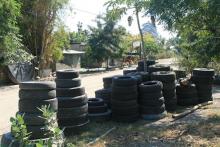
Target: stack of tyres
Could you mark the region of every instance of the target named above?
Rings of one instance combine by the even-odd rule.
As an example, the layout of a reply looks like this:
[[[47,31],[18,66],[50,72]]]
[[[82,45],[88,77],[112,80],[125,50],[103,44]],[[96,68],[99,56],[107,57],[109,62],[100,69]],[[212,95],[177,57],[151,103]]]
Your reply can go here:
[[[107,104],[108,108],[111,108],[111,99],[112,89],[110,88],[108,89],[102,89],[95,91],[95,96],[96,98],[100,98],[104,100],[103,101]]]
[[[163,85],[162,84],[160,81],[147,81],[149,82],[145,82],[140,85],[139,86],[139,103],[141,116],[146,120],[153,120],[160,119],[166,116],[165,106],[164,104],[164,100],[162,92]]]
[[[145,69],[149,69],[147,68],[150,66],[156,64],[156,61],[154,60],[147,60],[145,65]],[[142,60],[143,61],[139,61],[138,64],[137,71],[144,71],[144,61]],[[147,71],[148,70],[146,70],[146,71]]]
[[[192,77],[192,81],[195,83],[197,90],[199,101],[199,103],[201,103],[213,100],[212,95],[212,86],[214,78],[214,70],[212,69],[201,68],[197,68],[193,70]]]
[[[120,122],[133,122],[137,120],[138,120],[139,116],[138,104],[137,101],[138,95],[137,86],[137,82],[135,78],[134,77],[126,76],[119,76],[121,77],[117,77],[113,78],[112,97],[111,101],[112,115],[113,120]]]
[[[104,99],[96,98],[90,98],[88,101],[88,106],[89,106],[88,110],[89,114],[89,119],[91,120],[98,121],[102,121],[109,120],[111,116],[111,111],[112,110],[108,109],[108,107],[103,100]]]
[[[127,75],[129,73],[133,73],[138,71],[135,69],[124,69],[123,71],[123,75]]]
[[[152,65],[148,67],[148,71],[150,74],[154,72],[165,71],[171,71],[171,70],[170,66],[163,65],[157,64],[156,65]]]
[[[174,72],[166,71],[162,71],[160,72],[156,72],[152,73],[151,78],[151,80],[155,80],[160,81],[163,83],[163,94],[165,101],[166,110],[169,111],[174,111],[176,108],[177,101],[176,94],[176,77]]]
[[[86,96],[84,87],[81,87],[81,79],[79,78],[79,74],[77,71],[71,70],[61,70],[56,72],[57,77],[55,81],[56,81],[58,105],[59,106],[58,111],[57,118],[58,116],[58,124],[60,128],[65,128],[64,132],[66,136],[67,135],[77,133],[83,129],[89,123],[88,112],[88,101],[87,96]]]
[[[190,106],[198,104],[198,99],[197,92],[195,84],[183,85],[177,84],[176,88],[177,100],[177,104],[181,106]]]
[[[46,121],[42,116],[42,112],[38,109],[44,106],[49,106],[55,113],[58,109],[58,103],[56,97],[56,91],[55,89],[56,87],[54,82],[38,82],[32,81],[30,82],[26,82],[20,83],[19,88],[20,86],[19,95],[19,110],[18,114],[25,116],[24,117],[24,122],[27,126],[27,131],[32,133],[31,134],[30,139],[40,139],[50,137],[50,133],[51,133],[46,126]],[[53,119],[57,119],[55,118],[50,118]]]

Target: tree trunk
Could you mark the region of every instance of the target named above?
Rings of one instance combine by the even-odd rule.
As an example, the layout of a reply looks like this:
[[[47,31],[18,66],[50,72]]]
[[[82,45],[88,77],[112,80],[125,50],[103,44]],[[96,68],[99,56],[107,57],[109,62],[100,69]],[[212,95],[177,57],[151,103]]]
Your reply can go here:
[[[136,11],[136,15],[138,27],[141,38],[141,48],[142,54],[141,52],[142,58],[144,61],[144,71],[146,71],[146,65],[145,67],[146,63],[146,56],[144,48],[145,43],[144,42],[143,32],[142,32],[140,24],[139,16],[139,12],[137,8],[134,10]]]

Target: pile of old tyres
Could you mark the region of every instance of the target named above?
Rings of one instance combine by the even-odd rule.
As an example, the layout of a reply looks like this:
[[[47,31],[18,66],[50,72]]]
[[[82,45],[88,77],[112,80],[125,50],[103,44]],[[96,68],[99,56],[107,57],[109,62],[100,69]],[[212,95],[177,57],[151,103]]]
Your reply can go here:
[[[201,68],[195,68],[192,73],[192,77],[191,77],[193,82],[195,83],[197,90],[199,101],[199,103],[208,102],[206,101],[211,101],[213,100],[212,93],[212,86],[214,78],[214,71],[213,69]]]
[[[47,121],[43,118],[42,117],[42,111],[38,110],[43,106],[48,106],[55,112],[57,112],[58,108],[58,103],[56,97],[56,91],[55,89],[56,87],[54,82],[43,82],[29,81],[31,82],[26,82],[20,83],[19,88],[20,88],[19,93],[19,110],[17,113],[23,116],[24,120],[24,124],[25,123],[27,127],[27,131],[32,133],[31,134],[30,139],[40,139],[50,137],[50,133],[51,133],[46,126]],[[50,119],[55,119],[56,121],[56,118],[52,118]]]
[[[147,81],[149,82],[145,82],[139,85],[139,99],[140,113],[144,120],[155,120],[160,119],[166,116],[166,112],[164,102],[165,102],[162,91],[163,86],[162,82],[158,81]]]
[[[136,69],[128,68],[123,70],[123,75],[127,75],[129,73],[137,72],[137,70]]]
[[[186,76],[186,71],[184,70],[178,69],[180,70],[174,70],[175,74],[176,74],[176,78],[177,80],[183,78],[187,77]]]
[[[163,94],[165,101],[166,110],[169,111],[174,111],[176,108],[177,103],[176,92],[176,77],[174,72],[168,71],[161,71],[159,72],[153,72],[151,75],[151,80],[161,81],[163,84]]]
[[[82,131],[89,122],[88,113],[88,101],[87,96],[85,93],[85,88],[81,86],[81,80],[79,77],[79,72],[78,72],[74,70],[61,70],[56,72],[56,80],[55,78],[56,84],[56,90],[58,102],[58,106],[59,106],[57,117],[58,117],[58,124],[61,129],[65,128],[64,133],[66,135],[70,135]]]
[[[102,121],[109,120],[111,116],[111,110],[107,108],[109,107],[107,105],[103,100],[104,99],[98,98],[89,98],[88,103],[88,111],[89,119],[92,121]]]
[[[177,84],[176,87],[177,100],[177,104],[180,106],[192,106],[198,104],[198,100],[197,91],[195,84],[191,84],[191,83],[187,85],[185,85]]]
[[[149,69],[147,68],[150,66],[156,64],[156,61],[154,60],[147,60],[145,63],[145,69]],[[143,61],[139,61],[138,64],[137,71],[144,71],[144,61],[142,60]],[[146,70],[146,71],[147,71],[147,70]]]
[[[104,100],[103,101],[107,104],[108,108],[111,108],[111,101],[112,85],[112,80],[114,76],[109,76],[111,77],[104,77],[103,80],[103,87],[105,88],[101,89],[100,89],[96,91],[95,92],[95,96],[96,98],[100,98]]]
[[[139,111],[137,99],[138,97],[137,81],[134,77],[128,76],[119,76],[113,78],[112,93],[111,104],[112,114],[112,118],[114,121],[123,122],[133,122],[139,119]]]
[[[137,81],[139,85],[141,82],[145,82],[150,80],[150,74],[147,72],[132,72],[125,75],[127,76],[131,76],[135,77],[138,81]]]
[[[148,72],[150,73],[162,71],[171,71],[171,70],[170,66],[157,64],[156,65],[152,65],[148,67]]]

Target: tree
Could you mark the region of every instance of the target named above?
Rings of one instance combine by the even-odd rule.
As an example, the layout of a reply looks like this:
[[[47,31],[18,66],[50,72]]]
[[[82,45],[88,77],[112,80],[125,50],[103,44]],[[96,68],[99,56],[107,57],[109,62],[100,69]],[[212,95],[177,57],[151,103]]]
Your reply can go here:
[[[118,17],[119,19],[121,15],[127,13],[125,12],[129,9],[134,9],[134,13],[136,17],[137,22],[140,36],[141,40],[141,48],[142,54],[141,54],[143,59],[146,60],[146,50],[143,48],[145,47],[144,36],[141,28],[139,16],[140,12],[144,9],[143,8],[148,6],[148,0],[110,0],[105,4],[109,6],[107,7],[110,8],[110,12],[112,13],[113,17]],[[144,63],[145,65],[145,62]]]
[[[23,50],[23,46],[22,46],[20,38],[19,33],[18,34],[19,29],[17,25],[17,21],[20,15],[20,3],[19,3],[15,0],[0,0],[0,47],[0,65],[6,64],[11,64],[13,63],[25,61],[29,59],[29,54]]]
[[[220,54],[219,50],[220,42],[220,10],[219,8],[220,4],[219,0],[184,0],[180,1],[172,0],[151,0],[149,11],[156,14],[160,21],[165,24],[168,29],[176,31],[177,33],[179,53],[181,56],[181,60],[184,67],[191,67],[187,70],[192,70],[193,67],[197,66],[206,67],[211,60],[216,60],[220,61]]]
[[[104,61],[108,61],[109,57],[115,58],[121,56],[123,52],[123,48],[121,48],[120,43],[122,42],[123,38],[123,37],[126,33],[126,32],[125,28],[121,26],[117,27],[116,26],[116,21],[107,16],[105,17],[98,17],[97,23],[97,27],[90,27],[91,34],[89,36],[88,42],[89,48],[88,50],[90,58],[95,59],[98,63],[102,63]]]
[[[53,53],[51,46],[54,46],[50,44],[56,43],[53,36],[54,28],[55,30],[58,18],[58,13],[65,5],[68,1],[69,0],[30,0],[18,0],[20,1],[22,5],[21,10],[21,21],[19,21],[20,33],[23,37],[22,36],[22,41],[25,46],[33,55],[37,57],[37,58],[40,63],[40,67],[43,68],[49,66],[53,59],[51,53]]]

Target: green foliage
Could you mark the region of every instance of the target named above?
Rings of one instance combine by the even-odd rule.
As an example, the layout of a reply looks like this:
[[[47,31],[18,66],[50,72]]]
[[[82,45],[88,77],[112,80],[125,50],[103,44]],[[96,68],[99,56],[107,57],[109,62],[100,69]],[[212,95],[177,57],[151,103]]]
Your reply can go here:
[[[124,27],[121,26],[117,27],[116,26],[116,21],[113,20],[107,16],[108,17],[100,18],[97,21],[97,27],[90,27],[91,34],[89,35],[88,42],[89,48],[87,49],[87,53],[88,57],[97,61],[97,63],[100,63],[106,60],[110,57],[115,58],[121,57],[123,52],[123,49],[120,45],[123,40],[123,36],[126,35],[126,31]]]
[[[0,0],[0,47],[0,65],[4,64],[5,65],[6,65],[18,62],[30,61],[31,60],[31,56],[26,52],[25,52],[23,47],[21,43],[20,37],[18,33],[19,30],[17,26],[17,22],[18,18],[20,15],[20,3],[19,3],[15,0]]]
[[[14,119],[13,117],[10,119],[11,123],[11,132],[16,141],[18,141],[22,147],[30,146],[30,147],[34,146],[39,147],[51,147],[55,145],[58,147],[61,147],[64,141],[63,136],[63,131],[58,128],[56,117],[56,113],[49,107],[51,106],[42,106],[42,107],[38,109],[42,112],[42,119],[43,117],[46,121],[45,129],[49,130],[50,134],[50,138],[45,140],[39,139],[40,140],[35,140],[33,141],[29,140],[31,133],[30,131],[28,134],[27,129],[26,124],[25,124],[23,116],[22,116],[19,114],[18,113]]]
[[[214,58],[219,60],[220,58],[219,45],[220,47],[220,38],[219,40],[220,34],[220,11],[219,7],[220,3],[219,0],[206,0],[208,1],[200,0],[190,0],[192,1],[185,0],[181,1],[169,0],[162,0],[164,1],[156,0],[151,0],[150,10],[149,11],[156,14],[159,18],[161,22],[165,23],[169,29],[174,30],[178,33],[178,39],[179,37],[178,46],[178,52],[181,57],[181,63],[183,63],[183,66],[190,66],[185,68],[191,68],[195,66],[207,67],[207,66],[212,60]],[[188,63],[188,65],[185,64]]]
[[[24,46],[40,61],[41,67],[42,68],[49,65],[54,60],[52,59],[59,60],[60,58],[60,51],[58,48],[60,42],[56,43],[53,43],[58,40],[55,40],[53,34],[54,36],[54,30],[58,20],[58,12],[67,4],[68,0],[31,0],[32,1],[26,0],[18,0],[20,1],[22,5],[21,10],[21,18],[19,22],[20,34],[23,36],[22,39]],[[55,47],[55,51],[51,51],[51,46]],[[54,53],[54,56],[50,53]]]

